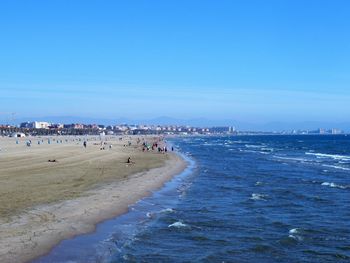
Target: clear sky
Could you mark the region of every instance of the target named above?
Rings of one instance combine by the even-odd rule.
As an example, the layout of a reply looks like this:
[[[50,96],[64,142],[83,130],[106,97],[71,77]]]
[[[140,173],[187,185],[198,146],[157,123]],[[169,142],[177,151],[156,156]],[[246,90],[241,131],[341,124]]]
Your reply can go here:
[[[243,0],[239,1],[171,0],[116,1],[60,0],[2,0],[0,4],[0,112],[16,112],[18,117],[71,115],[107,118],[122,117],[142,119],[167,115],[176,118],[186,118],[235,119],[253,122],[270,121],[349,121],[350,101],[350,1],[295,0],[257,1]]]

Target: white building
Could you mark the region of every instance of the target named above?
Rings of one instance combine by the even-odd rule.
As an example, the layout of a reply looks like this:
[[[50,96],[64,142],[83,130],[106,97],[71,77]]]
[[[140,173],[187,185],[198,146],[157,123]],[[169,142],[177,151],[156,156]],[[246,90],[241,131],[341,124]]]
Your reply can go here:
[[[36,121],[34,122],[33,123],[33,128],[40,129],[49,129],[49,127],[51,124],[47,122],[40,122]]]
[[[231,126],[229,128],[229,133],[234,133],[235,131],[235,127]]]
[[[331,131],[331,132],[333,135],[342,134],[342,130],[333,128]]]

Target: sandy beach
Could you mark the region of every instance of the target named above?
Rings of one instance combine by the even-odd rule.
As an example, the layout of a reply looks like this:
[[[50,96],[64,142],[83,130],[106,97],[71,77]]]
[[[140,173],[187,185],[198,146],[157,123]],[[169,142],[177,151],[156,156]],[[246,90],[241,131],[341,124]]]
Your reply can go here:
[[[142,142],[151,143],[160,141],[158,137],[104,137],[102,146],[99,136],[83,137],[60,137],[6,138],[0,138],[0,262],[27,262],[46,253],[61,240],[80,234],[93,231],[97,222],[125,213],[129,206],[160,187],[173,176],[179,173],[185,168],[186,164],[178,155],[171,153],[164,154],[157,151],[143,151]],[[83,140],[87,140],[87,148],[83,147]],[[31,147],[26,146],[27,140],[31,140]],[[125,163],[130,156],[132,163]]]

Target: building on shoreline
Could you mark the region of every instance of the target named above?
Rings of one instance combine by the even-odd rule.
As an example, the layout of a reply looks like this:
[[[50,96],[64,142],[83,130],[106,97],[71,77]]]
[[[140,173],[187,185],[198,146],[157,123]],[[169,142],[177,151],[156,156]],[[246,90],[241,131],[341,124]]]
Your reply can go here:
[[[33,122],[25,122],[20,124],[20,128],[27,128],[31,129],[29,128],[36,129],[50,129],[48,128],[52,125],[48,122],[39,121],[35,121]]]
[[[17,133],[21,132],[27,135],[98,135],[102,133],[109,135],[180,135],[261,135],[340,135],[346,133],[340,129],[335,128],[329,129],[321,128],[313,130],[292,130],[267,132],[265,131],[238,131],[232,126],[199,127],[194,127],[186,125],[149,125],[141,124],[137,125],[133,124],[123,124],[104,126],[106,125],[76,123],[68,124],[50,124],[49,122],[37,121],[32,122],[26,122],[22,123],[18,126],[4,125],[0,125],[0,135],[9,136],[13,133],[17,132]]]
[[[34,121],[32,122],[26,122],[22,123],[18,126],[0,126],[0,135],[10,136],[13,132],[21,132],[27,135],[98,135],[102,133],[112,135],[144,135],[148,134],[163,135],[199,135],[206,134],[204,135],[227,134],[235,134],[236,132],[235,128],[230,126],[214,127],[195,127],[180,125],[151,125],[141,124],[137,125],[133,124],[121,124],[112,126],[112,125],[107,126],[103,125],[75,123],[71,124],[52,124],[48,122],[40,121]]]

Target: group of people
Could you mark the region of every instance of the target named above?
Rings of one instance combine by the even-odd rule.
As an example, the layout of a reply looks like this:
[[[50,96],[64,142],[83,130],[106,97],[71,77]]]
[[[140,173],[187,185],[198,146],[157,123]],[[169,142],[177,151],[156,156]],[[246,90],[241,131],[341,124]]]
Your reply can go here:
[[[157,149],[159,153],[164,153],[168,152],[168,149],[166,145],[162,146],[160,145],[160,141],[156,142],[153,143],[151,147],[145,140],[142,144],[142,150],[143,152],[152,150],[153,151]],[[174,147],[171,147],[171,151],[174,151]],[[138,140],[138,144],[140,142],[139,138]]]
[[[61,140],[56,139],[52,139],[52,141],[51,140],[49,137],[47,140],[47,144],[51,144],[51,142],[54,141],[56,141],[57,144],[62,144],[64,141],[60,139]],[[33,142],[31,141],[33,140],[29,139],[25,141],[25,145],[28,147],[31,147]],[[45,144],[44,143],[44,139],[41,139],[37,141],[37,145]],[[18,140],[16,140],[16,144],[20,144],[20,141]],[[66,140],[65,138],[65,142],[68,142],[67,138]]]
[[[162,143],[162,139],[157,138],[159,139],[157,141],[152,143],[152,145],[148,144],[143,137],[142,142],[142,150],[143,152],[152,150],[152,151],[156,150],[160,153],[166,153],[168,152],[168,148],[165,143]],[[108,142],[102,141],[98,144],[100,144],[100,150],[105,150],[106,148],[104,147],[108,144],[106,143]],[[131,160],[131,157],[128,157],[126,161],[127,164],[134,164],[134,161]],[[133,145],[132,144],[130,140],[126,143],[128,144],[124,144],[124,147]],[[86,148],[87,148],[87,140],[84,140],[83,143],[83,147]],[[137,138],[137,143],[138,145],[141,143],[141,139],[139,138]],[[112,144],[108,145],[109,149],[112,149]],[[174,151],[174,147],[171,147],[171,151]],[[121,139],[123,138],[119,138],[119,141],[123,140]],[[161,145],[163,144],[164,146]]]
[[[107,142],[105,142],[101,141],[99,145],[100,145],[100,150],[105,150],[106,148]],[[87,148],[87,143],[86,139],[83,143],[83,147],[86,148]],[[107,147],[110,149],[112,149],[112,144],[111,144]],[[96,142],[94,145],[98,145]]]

